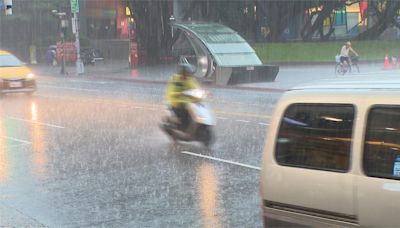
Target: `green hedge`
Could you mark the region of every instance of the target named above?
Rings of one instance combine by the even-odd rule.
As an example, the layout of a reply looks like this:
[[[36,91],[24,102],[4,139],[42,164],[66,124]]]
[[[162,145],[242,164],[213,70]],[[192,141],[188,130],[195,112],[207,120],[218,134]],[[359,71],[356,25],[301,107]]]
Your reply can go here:
[[[335,55],[339,53],[344,41],[339,42],[314,42],[274,43],[257,43],[252,45],[260,58],[265,63],[282,63],[327,62],[335,61]],[[386,54],[393,56],[400,56],[400,41],[352,41],[352,47],[357,51],[360,56],[360,60],[383,60]]]

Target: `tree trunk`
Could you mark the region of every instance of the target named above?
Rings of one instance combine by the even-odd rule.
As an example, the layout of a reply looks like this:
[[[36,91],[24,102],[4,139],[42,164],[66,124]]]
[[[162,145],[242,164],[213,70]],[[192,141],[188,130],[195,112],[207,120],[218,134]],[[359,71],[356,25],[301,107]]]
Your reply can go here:
[[[381,11],[380,11],[378,6],[379,2],[373,2],[369,3],[374,5],[369,6],[373,8],[375,9],[373,10],[377,13],[378,22],[364,32],[360,34],[355,39],[362,40],[376,39],[391,25],[395,25],[397,24],[396,19],[397,13],[400,8],[400,2],[398,1],[393,0],[388,0],[384,2],[385,6],[384,8],[383,6]]]
[[[164,1],[150,1],[137,0],[133,1],[127,1],[128,8],[133,9],[133,16],[136,22],[137,27],[138,47],[141,52],[144,53],[146,63],[151,64],[156,64],[160,62],[160,57],[164,55],[169,55],[171,50],[172,37],[170,23],[169,21],[168,2]]]
[[[323,30],[323,23],[326,18],[330,17],[333,11],[334,10],[344,4],[343,0],[339,1],[327,1],[323,3],[321,12],[320,10],[312,14],[311,15],[307,22],[302,31],[302,39],[306,41],[310,41],[315,33],[319,30],[321,40],[325,40],[330,38],[328,37],[334,32],[332,24],[330,28],[330,29],[326,35],[324,35]],[[312,25],[311,24],[312,19],[315,14],[317,17]]]
[[[317,3],[313,1],[294,1],[296,0],[288,1],[271,0],[263,1],[258,0],[258,8],[266,16],[267,22],[270,31],[271,41],[282,41],[282,35],[284,31],[291,23],[295,23],[296,18],[304,13],[304,11],[316,5]]]

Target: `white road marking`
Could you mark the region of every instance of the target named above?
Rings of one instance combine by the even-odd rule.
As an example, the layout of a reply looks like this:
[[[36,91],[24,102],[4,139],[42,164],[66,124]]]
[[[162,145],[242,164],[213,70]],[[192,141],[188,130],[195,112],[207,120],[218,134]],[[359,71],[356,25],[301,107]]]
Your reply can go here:
[[[113,82],[99,81],[93,81],[77,80],[70,80],[69,82],[83,83],[94,84],[114,84]]]
[[[39,85],[39,87],[50,88],[62,89],[69,90],[83,91],[92,92],[102,92],[101,90],[87,89],[76,88],[70,87],[63,87],[57,86],[43,85]]]
[[[123,102],[125,103],[121,103],[120,106],[123,107],[135,109],[140,109],[145,110],[156,111],[160,110],[159,108],[151,107],[133,106],[136,104],[134,103],[129,103]],[[50,96],[37,94],[36,96],[40,97],[49,98],[55,98],[64,99],[75,100],[78,98],[74,98],[63,96]],[[104,101],[100,101],[97,99],[80,99],[80,101],[89,102],[93,103],[94,104],[100,104],[104,105],[105,103]],[[255,123],[247,120],[237,120],[229,118],[218,116],[215,118],[222,120],[229,120],[246,123]],[[261,125],[268,125],[270,124],[262,123],[258,123]],[[264,118],[270,118],[270,116],[264,116]]]
[[[30,144],[22,143],[18,143],[20,144],[11,145],[7,145],[7,148],[12,148],[24,146],[31,145],[31,142]]]
[[[261,168],[259,167],[254,166],[241,163],[228,160],[217,158],[205,155],[194,153],[186,151],[182,151],[181,153],[198,157],[205,158],[212,160],[213,160],[226,163],[243,167],[257,170],[261,170]]]
[[[271,124],[261,122],[257,124],[261,125],[268,126]]]
[[[112,102],[110,101],[108,102],[103,100],[95,99],[84,99],[86,98],[81,99],[77,98],[62,96],[51,96],[36,94],[35,96],[39,97],[48,98],[55,99],[53,98],[61,99],[74,100],[78,100],[82,102],[87,102],[93,104],[99,104],[103,105],[108,104],[112,104]],[[135,103],[123,102],[118,102],[118,105],[121,107],[129,108],[130,109],[135,109],[154,110],[160,110],[156,107],[147,107],[135,106],[134,107]]]
[[[55,128],[64,129],[65,127],[57,125],[46,123],[30,120],[22,119],[20,118],[7,116],[6,118],[14,120],[26,122],[33,123],[41,125]]]
[[[396,74],[400,72],[397,70],[381,70],[383,71],[368,72],[352,73],[355,74],[362,75],[377,74]]]
[[[29,141],[18,139],[13,137],[3,136],[3,138],[9,139],[14,141],[26,144],[33,144]]]

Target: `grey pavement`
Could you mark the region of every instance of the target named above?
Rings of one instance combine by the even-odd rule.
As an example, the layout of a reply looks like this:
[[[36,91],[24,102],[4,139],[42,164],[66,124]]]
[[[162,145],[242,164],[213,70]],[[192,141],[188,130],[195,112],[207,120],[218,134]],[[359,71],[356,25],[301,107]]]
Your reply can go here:
[[[1,101],[1,123],[9,123],[9,130],[0,124],[0,136],[12,137],[4,145],[12,144],[6,152],[0,148],[0,158],[4,158],[8,172],[0,172],[0,205],[5,205],[1,211],[0,226],[21,227],[39,227],[43,224],[50,227],[206,227],[258,227],[262,227],[261,212],[258,194],[258,170],[210,160],[182,153],[186,152],[212,155],[218,158],[258,167],[268,120],[272,105],[280,94],[261,94],[257,92],[241,92],[215,89],[210,96],[210,106],[214,107],[219,119],[215,131],[218,140],[212,153],[197,145],[183,144],[171,147],[167,137],[159,130],[158,123],[164,114],[163,96],[164,89],[162,84],[139,84],[114,81],[71,80],[52,76],[39,79],[39,90],[34,96],[16,95],[5,96]]]
[[[170,76],[175,70],[175,66],[171,65],[159,65],[147,67],[146,66],[140,67],[136,69],[130,69],[127,61],[118,60],[116,61],[112,61],[98,62],[92,66],[85,66],[85,73],[82,75],[76,75],[75,66],[71,65],[66,65],[66,74],[64,75],[60,74],[61,66],[33,65],[29,66],[36,72],[36,74],[41,76],[64,77],[74,77],[79,78],[100,79],[121,80],[142,81],[148,81],[155,82],[164,83],[168,80]]]
[[[75,67],[70,65],[66,67],[67,75],[60,75],[60,66],[55,66],[35,65],[30,67],[35,71],[37,75],[56,77],[68,77],[107,80],[119,80],[137,82],[165,83],[175,71],[175,66],[170,64],[151,66],[143,66],[136,69],[129,69],[127,61],[116,60],[114,61],[99,62],[92,66],[86,66],[84,75],[76,75]],[[245,89],[272,90],[283,91],[302,83],[319,80],[353,76],[382,75],[399,75],[398,69],[383,70],[383,62],[367,63],[360,63],[360,73],[350,73],[343,76],[337,76],[334,72],[335,62],[330,63],[318,64],[289,65],[285,64],[280,66],[280,70],[274,82],[268,82],[241,84],[233,86],[228,86],[228,88]]]
[[[142,67],[136,70],[132,70],[128,68],[127,63],[119,61],[99,63],[94,66],[87,66],[85,75],[77,76],[74,75],[75,70],[73,66],[68,66],[67,71],[70,75],[59,75],[60,67],[42,66],[44,65],[31,66],[35,73],[44,77],[85,78],[89,80],[123,80],[135,82],[136,81],[163,83],[167,80],[174,71],[174,66],[170,65],[161,65],[153,67]],[[320,80],[338,78],[334,73],[334,64],[320,64],[318,65],[295,65],[297,66],[285,65],[281,66],[280,72],[274,82],[257,83],[236,85],[236,88],[257,89],[277,89],[284,90],[300,84],[316,80]],[[16,209],[5,204],[0,204],[0,226],[9,227],[41,227],[44,225],[33,218]],[[371,63],[367,64],[360,63],[360,73],[352,73],[341,77],[356,76],[361,78],[368,75],[393,76],[400,76],[400,70],[383,70],[383,64],[378,63],[374,64]],[[5,200],[8,196],[2,192],[2,196]],[[254,99],[253,96],[248,99]],[[243,105],[243,103],[237,105]]]
[[[45,227],[44,225],[34,219],[11,207],[7,206],[3,204],[0,204],[0,227]]]

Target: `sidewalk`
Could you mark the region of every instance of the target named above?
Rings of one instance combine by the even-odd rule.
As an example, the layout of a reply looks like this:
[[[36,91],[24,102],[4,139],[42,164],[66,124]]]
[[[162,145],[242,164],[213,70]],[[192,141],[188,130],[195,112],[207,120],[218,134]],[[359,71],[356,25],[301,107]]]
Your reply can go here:
[[[77,76],[76,73],[75,66],[70,65],[65,68],[66,74],[64,75],[60,74],[61,66],[33,65],[29,67],[35,72],[34,73],[40,77],[44,77],[81,78],[92,80],[114,80],[132,82],[159,84],[165,84],[176,70],[175,66],[170,64],[168,65],[161,65],[146,67],[140,67],[136,69],[130,69],[125,61],[116,61],[112,62],[100,62],[93,66],[85,66],[85,74]],[[275,82],[267,82],[269,83],[251,84],[245,84],[230,86],[215,86],[211,85],[212,87],[233,89],[258,90],[267,90],[279,92],[283,92],[282,86]]]
[[[145,67],[140,67],[137,69],[129,69],[127,61],[108,61],[96,63],[94,66],[85,66],[85,74],[77,76],[75,73],[75,66],[68,65],[66,68],[67,75],[60,75],[60,66],[56,66],[36,65],[30,67],[38,76],[53,77],[62,77],[85,78],[91,80],[113,80],[159,84],[165,84],[176,69],[174,65],[168,64]],[[234,89],[267,91],[274,92],[282,92],[294,86],[311,81],[335,78],[339,77],[334,72],[335,63],[322,64],[286,65],[280,66],[280,70],[274,82],[268,82],[241,84],[230,86],[213,86],[211,87]],[[346,76],[351,75],[370,74],[382,71],[383,65],[379,63],[372,63],[366,64],[360,63],[360,74],[346,74]]]
[[[104,62],[98,62],[93,66],[85,66],[85,73],[82,75],[76,75],[76,70],[74,65],[67,65],[65,69],[66,73],[65,75],[60,74],[61,66],[34,65],[29,67],[39,76],[56,77],[63,77],[65,78],[70,77],[79,78],[98,79],[117,80],[140,81],[144,81],[164,83],[168,80],[171,74],[175,72],[175,66],[171,65],[160,65],[148,67],[140,67],[136,69],[130,69],[127,61],[108,61]]]

